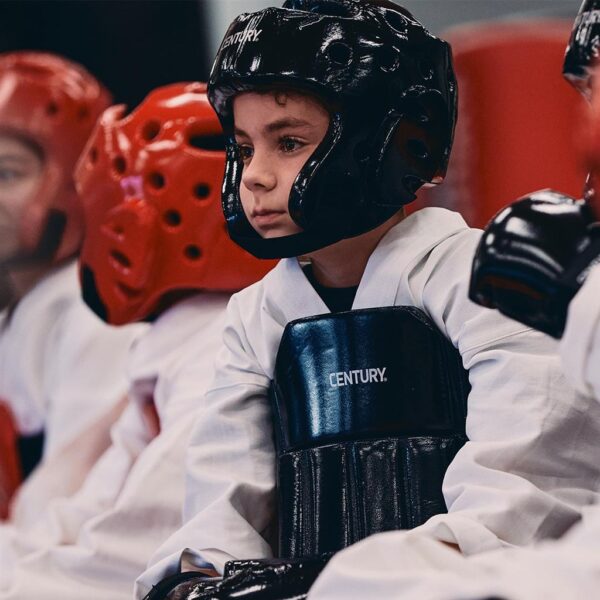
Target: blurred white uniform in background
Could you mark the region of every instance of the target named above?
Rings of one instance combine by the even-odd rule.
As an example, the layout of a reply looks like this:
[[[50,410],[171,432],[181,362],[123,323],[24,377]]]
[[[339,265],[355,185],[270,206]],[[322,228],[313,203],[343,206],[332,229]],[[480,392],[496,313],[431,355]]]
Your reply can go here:
[[[147,326],[139,324],[122,328],[109,327],[97,318],[81,300],[76,265],[72,262],[55,269],[36,284],[12,311],[5,310],[0,317],[0,397],[9,407],[20,435],[27,436],[45,432],[42,462],[22,486],[12,505],[11,516],[16,526],[26,526],[32,519],[36,519],[50,498],[69,495],[77,490],[92,466],[110,443],[108,431],[122,410],[127,389],[125,361],[134,340]]]
[[[29,523],[27,530],[0,529],[0,598],[30,599],[39,595],[58,600],[87,598],[101,600],[130,598],[134,581],[160,543],[181,525],[181,507],[184,494],[184,457],[194,415],[210,379],[213,359],[221,340],[222,321],[228,297],[222,294],[203,294],[183,301],[165,312],[138,340],[128,361],[129,387],[129,403],[111,432],[112,444],[90,473],[80,491],[70,498],[51,501],[35,523]]]

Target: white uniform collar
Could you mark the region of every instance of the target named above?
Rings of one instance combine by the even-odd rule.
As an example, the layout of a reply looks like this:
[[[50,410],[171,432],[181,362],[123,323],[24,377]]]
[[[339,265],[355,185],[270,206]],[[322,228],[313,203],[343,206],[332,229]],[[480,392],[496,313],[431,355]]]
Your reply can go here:
[[[394,305],[402,273],[415,256],[421,255],[452,235],[468,227],[461,215],[443,208],[430,207],[422,209],[414,213],[389,230],[381,240],[369,259],[358,289],[352,308],[357,309]],[[285,322],[330,312],[328,308],[313,287],[309,283],[296,258],[282,259],[277,267],[264,278],[269,281],[270,293],[267,302],[272,303],[273,314],[282,311]]]
[[[387,232],[370,257],[358,289],[353,305],[353,309],[361,309],[394,305],[402,275],[416,256],[421,256],[436,246],[443,240],[468,227],[461,215],[443,208],[431,207],[422,209],[410,215]]]

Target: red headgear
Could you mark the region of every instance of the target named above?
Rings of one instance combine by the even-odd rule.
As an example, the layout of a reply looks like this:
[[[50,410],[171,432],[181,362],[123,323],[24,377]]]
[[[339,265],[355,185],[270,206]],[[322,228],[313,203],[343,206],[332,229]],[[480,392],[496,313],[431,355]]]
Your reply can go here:
[[[74,177],[85,208],[86,234],[80,258],[81,275],[84,299],[99,316],[112,325],[153,318],[184,295],[201,289],[213,291],[236,291],[260,279],[275,264],[271,261],[258,261],[229,240],[222,212],[220,194],[225,162],[223,134],[218,120],[206,97],[206,86],[198,83],[169,85],[153,91],[134,112],[125,117],[125,106],[113,106],[104,113],[81,158]]]
[[[56,261],[74,254],[81,244],[83,218],[73,182],[73,169],[99,115],[110,103],[110,95],[104,87],[81,66],[55,55],[35,52],[15,52],[0,55],[0,132],[13,134],[31,141],[42,150],[44,159],[44,174],[39,193],[32,197],[24,211],[20,234],[23,256],[49,258]]]

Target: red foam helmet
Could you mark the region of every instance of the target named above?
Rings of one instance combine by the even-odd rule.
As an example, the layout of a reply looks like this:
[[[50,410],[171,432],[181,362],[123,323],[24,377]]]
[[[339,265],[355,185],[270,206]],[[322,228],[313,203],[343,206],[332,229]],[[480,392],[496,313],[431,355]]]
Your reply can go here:
[[[86,234],[80,258],[80,269],[84,298],[90,307],[107,322],[116,325],[142,320],[151,320],[183,296],[200,291],[236,291],[260,279],[274,266],[275,262],[258,260],[231,242],[227,233],[221,206],[221,190],[225,161],[223,133],[219,122],[207,99],[205,85],[198,83],[179,83],[156,89],[127,117],[124,106],[113,106],[104,113],[81,158],[76,173],[76,183],[84,205]]]
[[[111,97],[107,90],[81,66],[56,55],[36,52],[14,52],[0,55],[0,132],[24,138],[42,150],[44,161],[43,178],[38,191],[31,199],[24,211],[20,230],[21,252],[24,256],[36,256],[57,261],[76,253],[81,243],[83,217],[73,180],[73,171],[78,158],[100,114],[110,105]]]

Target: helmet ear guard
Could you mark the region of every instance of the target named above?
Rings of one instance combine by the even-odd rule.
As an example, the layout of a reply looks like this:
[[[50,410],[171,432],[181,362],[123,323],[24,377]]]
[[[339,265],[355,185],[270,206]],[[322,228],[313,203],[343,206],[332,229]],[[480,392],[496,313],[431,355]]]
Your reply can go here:
[[[449,44],[431,35],[405,10],[383,2],[366,2],[355,0],[288,0],[282,9],[271,8],[241,16],[230,26],[216,59],[209,85],[209,98],[227,131],[233,128],[232,99],[241,92],[267,88],[292,88],[321,99],[326,106],[334,99],[330,126],[323,140],[298,174],[290,193],[288,207],[290,216],[304,231],[279,238],[262,239],[245,217],[239,196],[243,165],[231,145],[223,188],[223,203],[230,235],[242,247],[259,257],[294,257],[376,228],[413,199],[423,183],[439,183],[446,172],[456,119],[457,91]],[[301,54],[290,50],[302,46]]]
[[[395,110],[390,113],[382,129],[384,138],[376,146],[382,149],[375,166],[373,184],[379,192],[374,195],[374,202],[383,206],[402,206],[414,200],[418,189],[425,183],[439,183],[445,175],[450,151],[451,140],[441,138],[439,132],[449,129],[445,103],[440,94],[431,90],[423,92],[416,91],[407,94],[402,104],[401,113]]]

